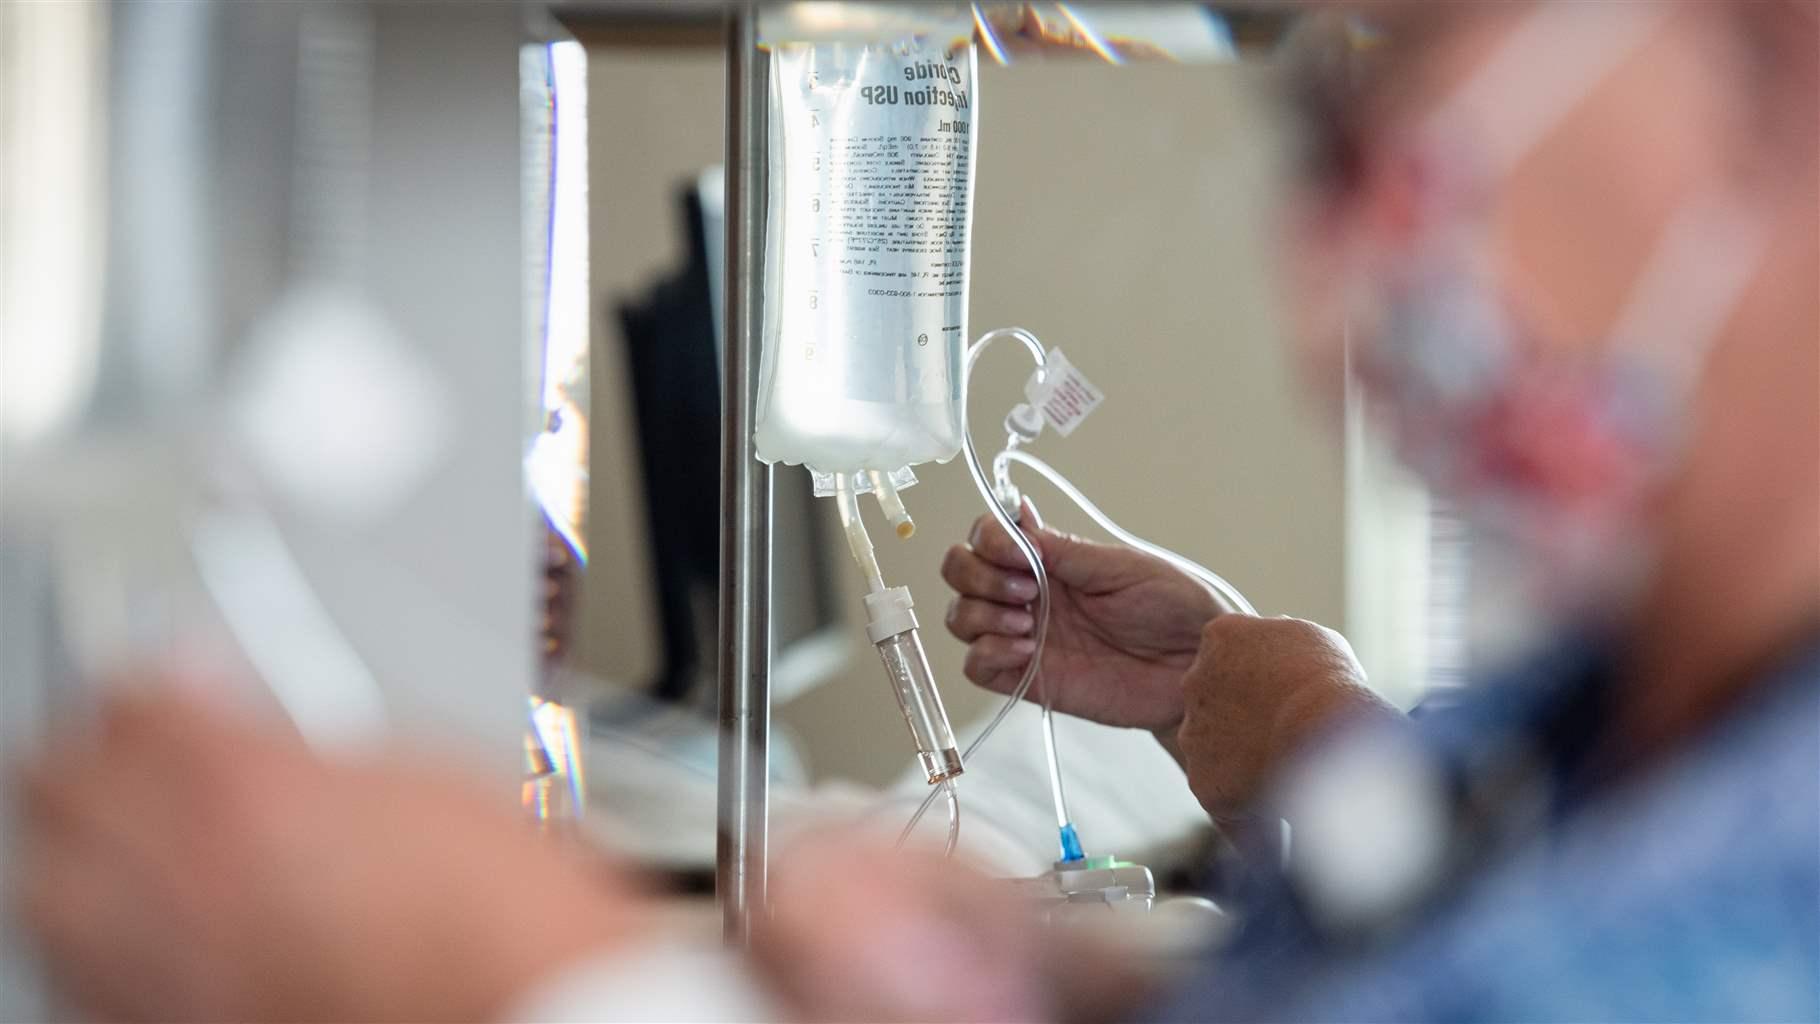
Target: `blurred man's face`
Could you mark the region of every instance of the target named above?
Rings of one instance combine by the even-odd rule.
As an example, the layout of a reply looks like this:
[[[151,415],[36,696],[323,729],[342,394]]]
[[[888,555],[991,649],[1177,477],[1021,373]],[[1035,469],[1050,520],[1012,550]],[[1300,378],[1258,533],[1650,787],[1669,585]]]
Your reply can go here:
[[[1352,5],[1341,10],[1376,30],[1347,29],[1350,46],[1322,48],[1317,73],[1293,85],[1308,131],[1306,177],[1287,232],[1292,323],[1315,381],[1332,398],[1349,368],[1405,460],[1481,528],[1480,534],[1526,577],[1516,588],[1544,618],[1626,618],[1679,566],[1716,562],[1713,546],[1732,520],[1721,513],[1747,491],[1762,508],[1807,506],[1773,491],[1773,480],[1810,473],[1811,454],[1763,440],[1812,408],[1811,374],[1799,395],[1783,367],[1812,365],[1812,278],[1812,247],[1783,230],[1797,206],[1811,225],[1813,148],[1798,153],[1793,122],[1812,122],[1807,55],[1766,47],[1762,30],[1803,9],[1679,3],[1469,2]]]
[[[1700,13],[1670,17],[1580,97],[1568,114],[1543,135],[1508,174],[1490,183],[1482,212],[1486,229],[1480,249],[1497,294],[1533,344],[1570,349],[1598,345],[1607,335],[1674,212],[1719,175],[1739,106],[1715,57],[1728,42]],[[1291,259],[1300,339],[1318,366],[1339,365],[1343,323],[1369,328],[1345,302],[1361,264],[1398,261],[1416,240],[1425,170],[1407,144],[1505,45],[1534,9],[1530,3],[1358,4],[1345,9],[1379,28],[1381,39],[1367,48],[1363,78],[1330,91],[1322,114],[1309,118],[1315,152]],[[1470,160],[1474,139],[1459,138],[1456,144]],[[1528,97],[1512,95],[1513,115]],[[1535,80],[1528,88],[1543,90],[1551,83]]]
[[[1678,312],[1682,282],[1712,281],[1706,236],[1752,234],[1713,225],[1750,220],[1714,198],[1736,191],[1725,159],[1745,147],[1735,34],[1697,5],[1458,4],[1359,5],[1346,10],[1373,29],[1346,74],[1303,81],[1297,95],[1308,105],[1308,176],[1290,246],[1295,315],[1307,360],[1333,388],[1347,357],[1384,410],[1405,456],[1438,487],[1524,525],[1517,531],[1596,544],[1595,534],[1634,517],[1677,430],[1630,414],[1639,407],[1675,421],[1666,401],[1686,383],[1631,348],[1618,353],[1611,339],[1637,323],[1682,365],[1696,365],[1741,292],[1728,286]],[[1658,328],[1666,322],[1715,322],[1682,338]],[[1676,287],[1650,290],[1665,266]]]

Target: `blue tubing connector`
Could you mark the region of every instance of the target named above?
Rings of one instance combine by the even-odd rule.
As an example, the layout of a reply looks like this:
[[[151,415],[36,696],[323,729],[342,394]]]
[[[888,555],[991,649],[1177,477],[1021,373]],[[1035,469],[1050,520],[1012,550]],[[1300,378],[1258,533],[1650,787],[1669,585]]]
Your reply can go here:
[[[1061,850],[1061,862],[1067,863],[1084,860],[1085,856],[1081,842],[1075,827],[1072,823],[1062,825],[1059,831]]]

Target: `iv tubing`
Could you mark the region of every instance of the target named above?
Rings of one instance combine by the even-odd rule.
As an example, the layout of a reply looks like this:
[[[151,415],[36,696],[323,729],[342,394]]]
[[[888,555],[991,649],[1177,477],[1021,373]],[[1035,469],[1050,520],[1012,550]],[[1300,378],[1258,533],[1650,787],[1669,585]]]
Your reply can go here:
[[[1053,707],[1045,692],[1041,725],[1053,807],[1063,847],[1063,861],[1080,858],[1078,835],[1073,828],[1067,805],[1054,729]],[[1011,480],[1005,453],[1019,447],[1020,436],[1011,432],[1007,438],[1005,451],[994,459],[993,474],[1000,505],[1020,506],[1026,502]],[[1034,504],[1029,504],[1034,526],[1042,527],[1041,517]]]
[[[1225,612],[1256,616],[1256,610],[1236,588],[1222,577],[1187,558],[1135,535],[1119,526],[1070,481],[1046,462],[1025,451],[1007,450],[998,455],[994,463],[1016,462],[1036,470],[1108,533],[1125,545],[1159,559],[1210,588]]]
[[[1053,723],[1053,711],[1046,691],[1043,709],[1042,730],[1051,788],[1052,802],[1056,816],[1058,829],[1066,830],[1072,827],[1064,793]]]
[[[941,784],[941,788],[945,795],[949,813],[949,825],[943,855],[951,858],[957,846],[960,828],[960,812],[956,782],[952,777]]]
[[[963,751],[963,760],[970,758],[997,729],[1010,712],[1028,693],[1038,673],[1047,634],[1049,615],[1049,590],[1047,572],[1036,549],[996,498],[972,437],[968,401],[973,368],[981,353],[994,341],[1008,337],[1022,342],[1037,364],[1039,375],[1046,367],[1046,353],[1034,335],[1020,327],[994,329],[983,335],[968,348],[961,379],[960,414],[963,451],[970,475],[994,517],[1005,530],[1031,568],[1038,590],[1034,611],[1034,652],[1018,682],[999,709]],[[900,835],[898,842],[904,841],[931,807],[938,794],[932,791],[920,805]],[[1045,715],[1045,727],[1052,731],[1052,719]],[[1052,786],[1052,795],[1061,796],[1060,786]],[[1052,760],[1052,782],[1059,778]],[[1065,819],[1066,809],[1058,806],[1057,814]],[[1045,739],[1053,750],[1053,734]]]
[[[952,856],[957,845],[960,828],[960,812],[956,780],[950,777],[930,791],[911,819],[900,832],[894,846],[902,847],[938,796],[945,796],[948,809],[948,828],[944,848],[944,856]],[[979,742],[977,737],[975,743],[968,748],[969,752],[976,748]]]

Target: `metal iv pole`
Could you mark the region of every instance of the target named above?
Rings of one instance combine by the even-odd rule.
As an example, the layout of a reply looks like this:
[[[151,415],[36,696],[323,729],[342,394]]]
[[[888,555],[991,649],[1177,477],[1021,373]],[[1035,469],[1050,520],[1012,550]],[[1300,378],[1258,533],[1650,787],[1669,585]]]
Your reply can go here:
[[[719,730],[716,892],[722,908],[724,937],[730,944],[746,945],[754,916],[762,913],[766,899],[771,642],[769,618],[770,597],[772,469],[756,460],[753,443],[756,372],[762,328],[762,261],[766,199],[765,166],[767,65],[757,50],[757,4],[744,0],[730,6],[727,28],[725,316],[723,373],[719,609]]]

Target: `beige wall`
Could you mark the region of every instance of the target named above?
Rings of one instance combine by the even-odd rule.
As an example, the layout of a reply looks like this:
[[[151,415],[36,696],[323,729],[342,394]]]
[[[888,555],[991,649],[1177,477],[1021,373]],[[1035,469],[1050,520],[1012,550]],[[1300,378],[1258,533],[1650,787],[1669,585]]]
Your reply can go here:
[[[1266,614],[1289,613],[1342,625],[1343,471],[1339,446],[1302,407],[1284,363],[1261,240],[1274,181],[1273,138],[1257,112],[1248,69],[1048,64],[983,70],[979,104],[980,139],[970,331],[1017,323],[1063,351],[1109,398],[1072,437],[1045,436],[1035,448],[1128,528],[1227,574]],[[962,650],[938,625],[949,595],[936,570],[942,553],[984,509],[959,462],[918,470],[924,482],[904,496],[920,526],[912,541],[880,546],[888,579],[909,585],[924,609],[925,643],[955,721],[979,719],[998,699],[972,687],[959,675]],[[782,719],[804,736],[818,770],[877,781],[900,767],[901,730],[875,665],[860,659],[850,674],[784,708]],[[973,407],[983,445],[999,444],[997,424],[1029,370],[1021,355],[1008,350],[984,361]],[[1050,521],[1091,535],[1091,526],[1043,482],[1025,486]]]
[[[1035,450],[1067,473],[1122,524],[1227,574],[1266,614],[1291,613],[1344,627],[1344,475],[1338,439],[1301,405],[1284,362],[1263,240],[1273,192],[1275,140],[1258,108],[1251,68],[1109,67],[1071,62],[983,68],[979,103],[980,143],[970,330],[1020,324],[1058,347],[1109,395],[1106,403],[1072,438],[1044,437]],[[719,54],[637,56],[598,51],[591,65],[596,298],[642,283],[676,259],[670,190],[678,178],[720,158]],[[983,509],[962,464],[920,467],[921,484],[904,495],[920,529],[907,543],[878,530],[887,578],[911,587],[922,611],[928,653],[956,723],[978,720],[997,699],[974,689],[960,675],[961,648],[939,626],[949,596],[937,573],[942,553]],[[854,615],[854,657],[844,675],[778,709],[776,722],[799,737],[817,774],[879,783],[897,774],[910,760],[904,729]],[[601,460],[624,426],[596,403],[594,593],[633,585],[642,575],[613,571],[632,535],[625,492]],[[1029,369],[1010,349],[984,363],[974,405],[984,445],[998,444],[996,425]],[[596,666],[610,666],[650,642],[627,617],[595,613],[585,624]],[[1052,521],[1090,533],[1088,524],[1042,483],[1032,480],[1026,489]],[[859,586],[851,571],[842,577],[857,611]]]

